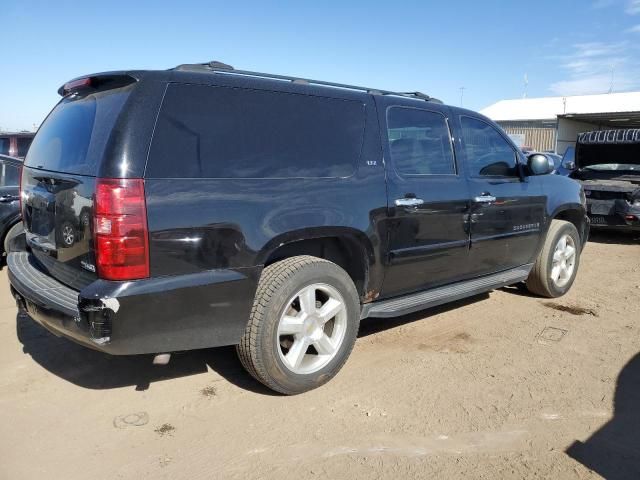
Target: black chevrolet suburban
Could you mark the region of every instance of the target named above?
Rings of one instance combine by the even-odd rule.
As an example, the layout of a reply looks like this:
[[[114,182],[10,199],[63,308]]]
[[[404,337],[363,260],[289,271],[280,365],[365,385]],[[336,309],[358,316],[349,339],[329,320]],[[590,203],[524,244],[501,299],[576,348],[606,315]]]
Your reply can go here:
[[[581,186],[569,178],[549,174],[554,168],[543,155],[524,156],[497,124],[474,112],[452,107],[419,92],[402,93],[240,70],[215,62],[157,71],[110,72],[77,78],[59,89],[62,98],[42,124],[27,155],[21,183],[21,204],[25,233],[12,241],[8,262],[10,286],[20,309],[52,332],[92,348],[116,355],[154,353],[159,360],[171,352],[235,344],[242,364],[258,381],[286,395],[303,392],[325,383],[342,368],[355,342],[360,320],[369,317],[393,317],[521,282],[534,294],[553,298],[564,294],[573,283],[589,228]]]

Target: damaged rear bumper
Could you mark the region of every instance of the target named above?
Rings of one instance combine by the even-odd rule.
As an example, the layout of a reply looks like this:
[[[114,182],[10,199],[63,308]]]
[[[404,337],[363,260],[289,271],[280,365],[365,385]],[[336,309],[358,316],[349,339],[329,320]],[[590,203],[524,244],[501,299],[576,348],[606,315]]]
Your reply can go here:
[[[611,200],[593,200],[589,199],[587,202],[587,207],[592,227],[597,228],[607,228],[619,230],[625,230],[640,231],[640,207],[621,199]]]
[[[168,352],[237,344],[244,332],[260,272],[259,268],[208,271],[173,277],[162,277],[126,282],[97,280],[80,291],[73,290],[47,274],[30,252],[10,252],[7,259],[8,272],[11,289],[20,310],[56,335],[65,337],[90,348],[118,355]]]

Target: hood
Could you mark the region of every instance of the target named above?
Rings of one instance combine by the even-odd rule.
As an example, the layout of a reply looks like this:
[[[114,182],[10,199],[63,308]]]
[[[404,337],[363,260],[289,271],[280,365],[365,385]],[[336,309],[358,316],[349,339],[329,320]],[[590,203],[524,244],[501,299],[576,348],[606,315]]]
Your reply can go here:
[[[640,129],[619,129],[617,130],[605,130],[586,132],[579,134],[576,145],[575,158],[575,163],[577,168],[583,168],[600,164],[623,164],[640,165]]]

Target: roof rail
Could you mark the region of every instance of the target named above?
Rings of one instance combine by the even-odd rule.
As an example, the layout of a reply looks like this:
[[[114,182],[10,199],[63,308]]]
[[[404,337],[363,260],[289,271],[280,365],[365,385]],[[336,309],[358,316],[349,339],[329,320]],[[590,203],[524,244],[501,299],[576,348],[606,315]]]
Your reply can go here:
[[[441,101],[426,94],[417,91],[413,92],[398,92],[332,82],[282,75],[265,73],[252,71],[238,70],[227,64],[217,61],[211,61],[211,62],[195,64],[182,64],[170,69],[177,71],[200,71],[254,77],[287,81],[298,84],[309,84],[361,91],[374,95],[381,95],[398,96],[412,98],[438,103],[442,103]]]

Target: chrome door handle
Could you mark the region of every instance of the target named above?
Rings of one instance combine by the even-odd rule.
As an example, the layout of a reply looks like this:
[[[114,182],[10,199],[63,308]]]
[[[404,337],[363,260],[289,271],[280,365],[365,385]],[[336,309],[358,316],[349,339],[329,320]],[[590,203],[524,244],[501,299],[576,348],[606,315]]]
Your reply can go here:
[[[474,202],[477,203],[492,203],[496,201],[497,200],[495,196],[489,195],[482,195],[474,197]]]
[[[420,205],[424,204],[424,200],[417,198],[401,198],[395,200],[395,205],[399,207],[416,207]]]

